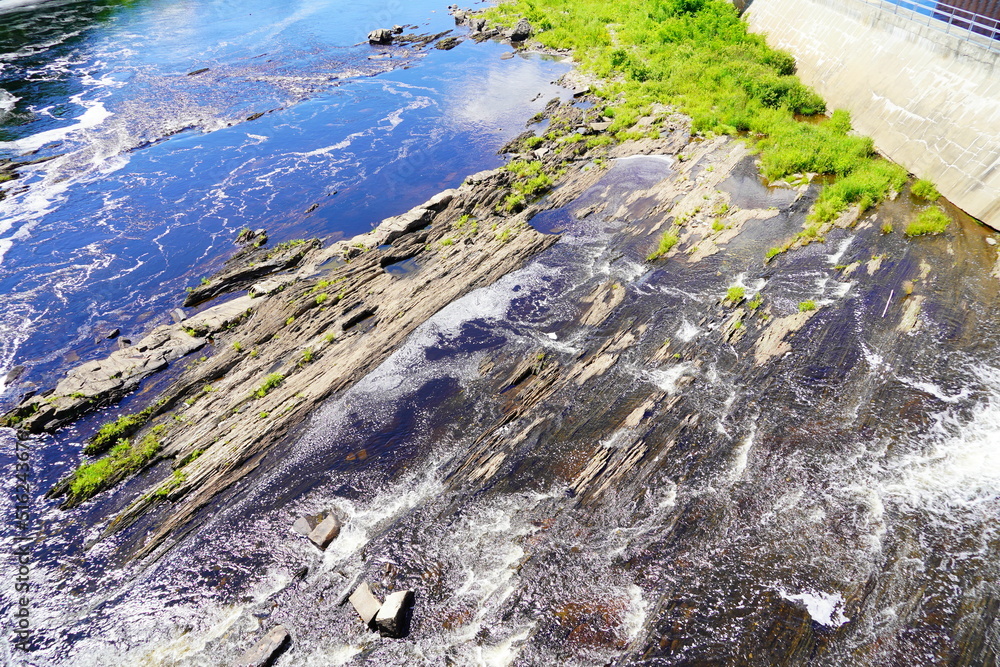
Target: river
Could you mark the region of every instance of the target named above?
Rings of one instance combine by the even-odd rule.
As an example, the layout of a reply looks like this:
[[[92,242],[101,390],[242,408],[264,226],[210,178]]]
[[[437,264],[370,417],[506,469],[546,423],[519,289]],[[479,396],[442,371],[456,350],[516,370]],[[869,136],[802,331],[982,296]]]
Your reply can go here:
[[[660,155],[614,160],[578,200],[538,215],[531,224],[562,239],[523,268],[452,303],[418,328],[385,363],[328,402],[288,441],[275,444],[256,472],[217,498],[159,560],[126,561],[132,535],[101,536],[107,519],[146,490],[154,475],[141,476],[68,513],[41,494],[80,461],[80,442],[115,409],[35,440],[34,651],[3,650],[9,665],[228,665],[272,625],[288,627],[293,644],[277,665],[693,665],[995,664],[998,649],[1000,448],[1000,292],[990,231],[948,206],[954,224],[943,237],[907,239],[899,230],[922,204],[905,192],[849,228],[763,263],[764,252],[796,233],[819,188],[766,187],[737,143],[694,143],[683,161]],[[361,41],[374,26],[409,23],[430,34],[454,28],[443,5],[134,2],[108,5],[0,1],[5,100],[0,157],[57,157],[24,170],[0,205],[2,368],[27,367],[2,395],[8,406],[25,390],[49,385],[76,362],[108,354],[108,329],[136,337],[182,301],[184,289],[220,265],[242,227],[265,227],[275,239],[349,236],[461,182],[469,173],[503,164],[495,151],[553,96],[566,64],[528,53],[501,60],[509,45],[464,42],[452,51],[374,48]],[[646,261],[678,182],[706,183],[727,168],[703,198],[725,198],[742,228],[714,255],[702,239],[666,260]],[[417,595],[410,635],[398,641],[368,633],[342,598],[363,577],[383,591],[411,587]],[[344,519],[342,533],[323,554],[289,529],[295,518],[328,510]],[[769,357],[756,342],[779,323],[801,318],[787,348]],[[757,310],[721,301],[732,285],[764,304]],[[0,466],[14,467],[15,438],[4,430]],[[5,617],[17,609],[10,579],[3,581]],[[7,569],[18,533],[3,535]],[[8,492],[0,510],[14,514]]]

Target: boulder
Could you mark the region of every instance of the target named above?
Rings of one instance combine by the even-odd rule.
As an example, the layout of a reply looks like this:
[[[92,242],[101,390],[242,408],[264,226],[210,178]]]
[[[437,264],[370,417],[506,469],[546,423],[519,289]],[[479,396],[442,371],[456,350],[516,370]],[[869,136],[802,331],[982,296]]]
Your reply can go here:
[[[468,24],[471,32],[476,33],[484,31],[488,22],[483,18],[478,17],[474,17],[469,20]]]
[[[404,28],[400,25],[394,25],[391,31],[394,35],[398,35],[403,33]]]
[[[339,534],[341,528],[341,524],[339,520],[335,515],[331,513],[309,533],[308,538],[317,546],[324,551],[329,545]]]
[[[299,518],[293,523],[292,530],[297,533],[303,536],[309,536],[312,531],[319,525],[320,521],[315,516],[304,516]]]
[[[393,34],[391,30],[387,29],[378,29],[368,33],[368,41],[372,44],[390,44],[393,39]]]
[[[613,122],[595,122],[590,124],[590,129],[596,132],[603,132],[608,130],[611,126]]]
[[[373,623],[381,608],[382,604],[373,594],[367,582],[362,582],[354,592],[350,595],[349,600],[354,608],[357,612],[367,627],[372,628]]]
[[[185,320],[187,316],[184,310],[180,308],[174,308],[169,313],[171,318],[175,323],[179,323]]]
[[[388,596],[376,615],[375,622],[380,634],[384,637],[400,638],[408,634],[410,613],[413,603],[414,595],[412,590],[393,592]]]
[[[104,337],[109,340],[117,338],[120,334],[120,328],[116,328],[112,330]]]
[[[260,642],[242,654],[235,663],[235,667],[266,667],[273,664],[275,660],[287,647],[290,637],[286,629],[279,625],[270,630]]]
[[[516,25],[507,32],[506,35],[510,40],[516,42],[525,40],[532,35],[533,29],[530,23],[525,18],[521,18]]]

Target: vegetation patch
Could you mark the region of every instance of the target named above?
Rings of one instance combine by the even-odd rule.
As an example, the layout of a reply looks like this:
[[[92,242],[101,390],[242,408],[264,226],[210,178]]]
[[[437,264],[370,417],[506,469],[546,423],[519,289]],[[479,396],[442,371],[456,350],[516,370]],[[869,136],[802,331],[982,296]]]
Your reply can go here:
[[[920,179],[914,182],[911,191],[914,196],[933,202],[940,198],[940,194],[932,182],[926,179]]]
[[[661,236],[657,250],[650,254],[647,258],[648,261],[653,261],[666,254],[678,244],[679,238],[678,234],[673,230],[669,230]]]
[[[810,300],[806,300],[798,304],[798,311],[803,312],[813,311],[817,309],[816,301]]]
[[[905,230],[907,236],[914,236],[943,233],[950,222],[950,218],[944,212],[941,208],[934,206],[923,211],[911,222],[907,226]]]
[[[96,455],[104,453],[121,440],[127,438],[140,429],[150,418],[156,406],[149,406],[140,412],[120,416],[115,421],[106,423],[92,436],[83,450],[85,454]]]
[[[270,373],[265,379],[261,386],[253,392],[253,397],[258,398],[263,398],[271,391],[282,383],[284,379],[284,375],[280,373]]]
[[[790,54],[770,48],[762,36],[749,33],[733,5],[725,0],[641,0],[625,3],[608,3],[601,0],[512,0],[487,10],[488,19],[509,27],[523,16],[538,30],[534,38],[549,48],[572,48],[582,67],[607,81],[596,93],[604,100],[603,114],[613,119],[609,132],[626,139],[639,119],[649,114],[656,103],[671,105],[692,117],[692,131],[704,134],[743,134],[760,156],[762,173],[771,180],[807,173],[832,175],[838,179],[824,190],[814,214],[817,222],[830,221],[853,203],[866,210],[902,186],[907,176],[903,169],[877,157],[871,139],[851,134],[850,116],[840,109],[821,122],[801,122],[796,116],[812,116],[826,111],[825,102],[795,76],[795,61]]]
[[[148,464],[162,447],[161,436],[166,427],[162,424],[155,427],[139,443],[133,443],[127,439],[119,441],[104,458],[82,465],[73,473],[69,482],[69,494],[74,502],[85,501],[112,485],[125,476],[138,471]]]

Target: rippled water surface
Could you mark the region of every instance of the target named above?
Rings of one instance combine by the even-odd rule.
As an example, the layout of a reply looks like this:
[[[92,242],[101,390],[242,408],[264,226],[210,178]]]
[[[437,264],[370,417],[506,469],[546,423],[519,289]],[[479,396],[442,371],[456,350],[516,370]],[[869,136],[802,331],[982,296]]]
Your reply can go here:
[[[647,262],[663,214],[651,196],[632,196],[684,170],[670,155],[611,160],[595,185],[571,205],[541,214],[531,224],[563,238],[520,270],[449,305],[426,322],[379,368],[330,400],[288,442],[276,443],[256,471],[212,503],[159,561],[123,564],[135,533],[101,539],[106,519],[149,488],[152,472],[65,513],[41,494],[80,460],[80,442],[104,415],[31,442],[37,476],[32,502],[40,535],[34,549],[38,639],[31,655],[3,646],[5,663],[39,665],[226,665],[278,622],[291,629],[294,644],[278,665],[689,665],[693,664],[806,665],[996,664],[1000,591],[1000,354],[999,282],[988,274],[996,258],[981,227],[961,218],[942,237],[907,239],[898,231],[922,204],[902,195],[857,226],[764,264],[765,251],[796,234],[817,188],[765,187],[749,157],[719,187],[733,207],[778,212],[752,221],[717,254],[689,263],[688,246],[666,260]],[[551,84],[568,65],[529,54],[501,60],[509,46],[464,42],[452,51],[373,47],[363,42],[369,29],[400,23],[421,34],[455,29],[444,5],[433,2],[80,2],[0,0],[0,158],[39,161],[0,189],[0,377],[23,365],[0,384],[0,407],[49,384],[74,363],[109,352],[108,329],[133,337],[166,318],[188,287],[219,265],[242,227],[266,227],[275,239],[353,235],[500,161],[495,150],[561,89]],[[747,316],[752,336],[808,299],[820,308],[781,358],[757,365],[751,344],[723,335],[730,310],[719,301],[731,285],[761,297],[767,315]],[[418,593],[412,631],[404,641],[382,639],[364,629],[342,597],[362,576],[382,589],[409,587]],[[322,554],[289,529],[296,517],[327,510],[344,518],[342,535]],[[621,304],[593,322],[584,316],[600,293],[615,294]],[[915,298],[925,298],[916,330],[900,326],[902,313]],[[6,429],[0,441],[2,470],[14,464],[14,438]],[[526,359],[540,364],[523,386],[508,380]],[[603,372],[578,373],[623,340]],[[419,263],[395,266],[399,280],[420,279]],[[0,581],[5,619],[15,596],[10,579]],[[15,533],[7,529],[0,545],[8,572]],[[13,515],[12,480],[6,479],[0,511]]]

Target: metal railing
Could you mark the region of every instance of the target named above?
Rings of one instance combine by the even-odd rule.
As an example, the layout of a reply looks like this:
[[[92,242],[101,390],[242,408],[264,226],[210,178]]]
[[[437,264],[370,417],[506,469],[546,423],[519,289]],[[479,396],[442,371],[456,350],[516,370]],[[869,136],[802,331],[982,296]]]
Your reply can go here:
[[[878,7],[884,11],[905,17],[912,21],[946,33],[965,41],[974,43],[990,51],[1000,53],[1000,19],[972,12],[966,9],[942,2],[931,0],[859,0],[866,4]],[[997,14],[1000,15],[1000,3],[997,4]]]

